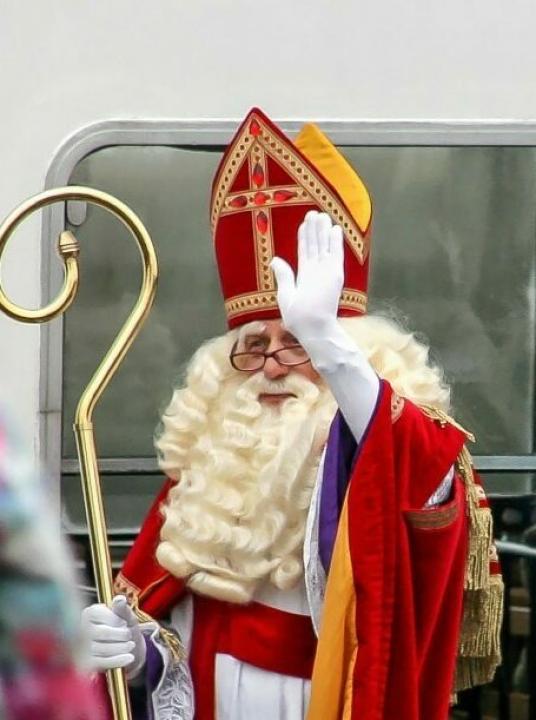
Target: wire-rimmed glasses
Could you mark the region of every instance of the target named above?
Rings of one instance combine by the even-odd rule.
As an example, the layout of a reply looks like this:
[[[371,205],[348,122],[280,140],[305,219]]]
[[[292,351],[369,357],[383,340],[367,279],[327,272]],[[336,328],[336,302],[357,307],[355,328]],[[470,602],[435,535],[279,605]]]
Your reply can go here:
[[[271,357],[275,359],[280,365],[291,367],[301,365],[311,361],[303,347],[299,345],[293,345],[281,348],[271,352],[257,351],[236,352],[237,343],[235,343],[232,350],[229,358],[232,366],[237,370],[243,372],[251,372],[261,370],[264,366],[267,359]]]

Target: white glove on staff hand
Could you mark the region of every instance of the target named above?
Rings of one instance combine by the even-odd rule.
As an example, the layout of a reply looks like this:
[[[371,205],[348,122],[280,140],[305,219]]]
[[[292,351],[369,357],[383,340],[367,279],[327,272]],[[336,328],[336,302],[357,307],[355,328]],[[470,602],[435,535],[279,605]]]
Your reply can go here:
[[[83,627],[90,641],[90,650],[91,662],[94,670],[103,671],[115,668],[125,668],[128,678],[134,678],[141,671],[145,664],[146,656],[146,647],[137,618],[128,604],[126,597],[122,595],[118,595],[113,599],[111,608],[103,604],[94,604],[84,609],[82,615],[82,621]]]
[[[285,261],[277,257],[272,260],[271,266],[276,278],[278,289],[277,298],[284,326],[294,335],[307,352],[315,369],[321,374],[328,385],[357,442],[361,440],[375,408],[380,386],[378,377],[357,345],[337,321],[338,306],[344,282],[344,263],[343,232],[339,225],[333,225],[328,214],[309,211],[298,231],[298,270],[296,278],[292,269]]]

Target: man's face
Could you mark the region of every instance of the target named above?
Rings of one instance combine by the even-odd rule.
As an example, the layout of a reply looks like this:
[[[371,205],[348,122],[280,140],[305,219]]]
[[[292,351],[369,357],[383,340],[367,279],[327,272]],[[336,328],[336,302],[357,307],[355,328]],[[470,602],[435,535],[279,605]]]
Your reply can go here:
[[[270,353],[277,350],[294,346],[299,346],[299,342],[283,325],[280,319],[262,321],[262,329],[250,332],[241,339],[237,352],[259,352]],[[278,406],[287,399],[296,396],[284,390],[284,381],[289,375],[298,374],[314,383],[319,383],[320,375],[316,372],[309,361],[302,364],[290,366],[279,363],[274,357],[267,357],[263,369],[255,372],[262,372],[267,380],[275,383],[280,381],[283,388],[279,391],[265,392],[259,395],[260,402],[267,405]]]

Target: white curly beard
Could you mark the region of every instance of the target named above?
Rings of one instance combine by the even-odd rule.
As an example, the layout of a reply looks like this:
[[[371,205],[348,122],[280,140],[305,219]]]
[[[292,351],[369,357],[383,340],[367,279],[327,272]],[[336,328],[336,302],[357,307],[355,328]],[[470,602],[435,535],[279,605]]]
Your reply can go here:
[[[288,589],[296,585],[303,574],[302,549],[306,517],[320,455],[335,408],[331,394],[324,388],[295,373],[276,383],[265,380],[261,372],[244,378],[235,374],[222,380],[219,391],[206,409],[206,419],[202,427],[197,416],[195,438],[181,455],[180,479],[172,490],[163,511],[165,518],[156,555],[160,564],[176,576],[187,578],[187,583],[194,591],[228,601],[243,603],[250,601],[258,585],[267,580],[280,589]],[[297,396],[283,402],[280,407],[270,407],[258,401],[261,393],[289,393]],[[182,423],[180,433],[184,436],[188,432]],[[169,430],[165,441],[170,446]]]

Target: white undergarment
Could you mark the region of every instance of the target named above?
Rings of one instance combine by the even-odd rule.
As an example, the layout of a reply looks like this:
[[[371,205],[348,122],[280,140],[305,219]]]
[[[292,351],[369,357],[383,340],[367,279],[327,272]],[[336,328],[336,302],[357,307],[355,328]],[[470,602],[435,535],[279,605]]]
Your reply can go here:
[[[263,670],[249,664],[241,662],[226,654],[217,654],[216,659],[216,720],[302,720],[305,716],[309,700],[310,688],[310,681]],[[303,581],[297,588],[284,592],[271,585],[266,585],[255,595],[255,601],[283,611],[309,616],[309,610]]]
[[[311,682],[307,680],[268,672],[239,661],[228,655],[218,654],[216,658],[216,720],[303,720],[308,706]]]
[[[217,654],[215,670],[216,700],[216,720],[304,720],[309,699],[311,681],[266,671],[238,660],[228,654]],[[303,615],[309,615],[309,610],[304,581],[294,589],[289,591],[282,591],[269,584],[264,585],[255,595],[256,602],[287,612]],[[180,634],[186,650],[190,651],[190,642],[192,631],[192,598],[188,597],[174,608],[171,619],[173,625]]]

